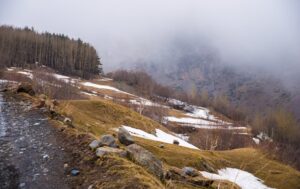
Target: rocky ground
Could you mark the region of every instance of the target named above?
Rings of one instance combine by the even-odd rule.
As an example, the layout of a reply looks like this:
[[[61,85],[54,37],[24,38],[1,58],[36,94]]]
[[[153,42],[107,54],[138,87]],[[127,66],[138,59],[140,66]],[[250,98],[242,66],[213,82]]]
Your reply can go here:
[[[2,189],[19,188],[42,188],[46,189],[57,188],[69,188],[67,182],[67,174],[64,173],[64,166],[67,161],[68,163],[68,153],[66,153],[64,147],[60,141],[61,140],[54,128],[49,122],[47,118],[42,112],[42,110],[32,109],[30,102],[19,100],[4,94],[0,94],[0,169],[0,185]]]

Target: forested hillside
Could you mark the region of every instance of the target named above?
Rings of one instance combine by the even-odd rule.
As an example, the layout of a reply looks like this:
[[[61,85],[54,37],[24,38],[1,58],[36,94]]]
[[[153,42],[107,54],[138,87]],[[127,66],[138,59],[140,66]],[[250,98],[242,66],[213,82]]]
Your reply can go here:
[[[31,68],[37,65],[44,65],[52,68],[64,74],[79,76],[85,78],[89,78],[102,72],[100,60],[94,47],[89,44],[84,42],[79,39],[77,40],[71,39],[67,36],[61,34],[39,33],[35,32],[34,29],[25,28],[23,29],[6,26],[0,26],[0,63],[1,67],[9,67],[13,66],[25,68]]]

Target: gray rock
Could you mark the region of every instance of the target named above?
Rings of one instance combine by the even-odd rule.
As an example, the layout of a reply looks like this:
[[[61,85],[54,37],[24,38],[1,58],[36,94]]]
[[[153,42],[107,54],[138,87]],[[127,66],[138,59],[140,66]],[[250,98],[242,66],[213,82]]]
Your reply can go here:
[[[100,138],[99,142],[99,146],[101,147],[103,146],[116,147],[116,142],[115,138],[111,135],[104,135]]]
[[[20,188],[24,188],[26,185],[26,183],[20,183],[19,186]]]
[[[173,140],[173,144],[178,145],[179,145],[179,141],[177,140]]]
[[[159,146],[160,148],[164,148],[165,147],[164,144],[160,144]]]
[[[121,127],[120,129],[119,127],[118,134],[118,140],[119,140],[121,144],[123,144],[127,146],[134,143],[134,141],[131,135],[130,134],[125,128]]]
[[[199,171],[191,167],[184,167],[182,170],[184,174],[189,176],[194,177],[199,176]]]
[[[116,155],[121,157],[125,157],[127,156],[127,152],[125,150],[109,147],[106,146],[104,147],[97,148],[96,153],[96,154],[98,157],[102,157],[108,155]]]
[[[97,140],[92,141],[89,145],[89,147],[93,150],[99,147],[100,142]]]
[[[33,89],[32,84],[31,84],[27,82],[23,82],[18,86],[17,91],[17,93],[22,93],[20,92],[26,93],[32,96],[36,95],[35,94],[35,91]]]
[[[77,169],[72,169],[71,171],[71,175],[74,176],[78,176],[80,173],[81,172]]]
[[[163,173],[162,162],[157,158],[150,152],[142,147],[136,144],[132,144],[126,147],[130,158],[131,159],[138,164],[144,167],[151,173],[161,179],[163,178]]]

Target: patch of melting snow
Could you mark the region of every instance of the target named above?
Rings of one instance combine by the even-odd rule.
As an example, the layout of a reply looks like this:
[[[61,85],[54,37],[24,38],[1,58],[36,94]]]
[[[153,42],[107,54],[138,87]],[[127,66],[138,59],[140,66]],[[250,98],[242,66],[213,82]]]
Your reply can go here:
[[[167,121],[181,123],[190,124],[205,125],[216,125],[216,123],[214,122],[201,119],[191,118],[186,117],[180,118],[175,117],[171,116],[167,116],[165,117],[164,117]]]
[[[108,95],[104,95],[105,100],[106,99],[110,99],[108,100],[114,99],[112,97]]]
[[[195,146],[187,142],[179,137],[169,134],[159,129],[154,130],[156,131],[155,135],[153,134],[148,133],[142,130],[123,125],[122,127],[126,129],[131,135],[142,138],[150,140],[152,140],[166,143],[173,144],[174,140],[176,140],[179,142],[179,146],[181,146],[194,149],[200,149]]]
[[[53,74],[54,77],[58,79],[67,80],[65,79],[70,79],[70,77],[58,74]]]
[[[93,96],[97,96],[97,95],[90,93],[82,91],[79,93],[85,94],[83,95]]]
[[[98,89],[107,90],[111,90],[117,92],[126,94],[134,96],[134,95],[131,94],[120,90],[114,87],[109,86],[107,85],[103,85],[97,84],[90,82],[82,82],[81,84],[84,86],[88,87],[92,87]]]
[[[108,78],[103,77],[103,78],[97,80],[100,81],[112,81],[114,79]]]
[[[260,140],[259,139],[254,137],[253,139],[252,137],[253,140],[257,145],[260,144]]]
[[[168,102],[173,105],[177,105],[181,106],[187,104],[179,100],[175,99],[169,99]]]
[[[129,101],[131,104],[144,106],[152,106],[159,107],[163,107],[168,108],[165,106],[161,105],[157,103],[155,103],[147,99],[141,98],[137,98],[139,99],[134,99]]]
[[[203,129],[218,129],[237,130],[245,130],[248,128],[246,127],[235,127],[231,125],[230,124],[230,123],[220,121],[218,122],[211,121],[198,118],[182,117],[180,118],[172,116],[168,116],[164,117],[164,123],[170,122],[174,122],[178,123],[183,126],[193,127]]]
[[[239,169],[233,168],[226,168],[218,170],[218,174],[211,173],[203,171],[200,172],[205,178],[217,180],[227,180],[235,183],[243,189],[273,189],[269,187],[268,187],[265,185],[264,185],[262,180],[256,177],[252,174],[248,172]]]
[[[274,140],[265,133],[264,132],[260,132],[256,137],[263,141],[265,141],[263,140],[271,142]]]
[[[63,81],[67,83],[72,83],[73,84],[77,82],[78,80],[79,79],[70,78],[70,77],[58,74],[52,74],[55,78]]]
[[[196,107],[194,111],[191,113],[186,113],[187,116],[199,118],[206,119],[210,119],[215,120],[215,117],[212,115],[211,115],[209,110],[205,108],[200,107]]]
[[[175,133],[173,134],[187,142],[189,141],[189,136],[185,134],[177,134]]]
[[[22,74],[30,78],[31,79],[33,79],[33,74],[27,71],[19,71],[16,73]]]

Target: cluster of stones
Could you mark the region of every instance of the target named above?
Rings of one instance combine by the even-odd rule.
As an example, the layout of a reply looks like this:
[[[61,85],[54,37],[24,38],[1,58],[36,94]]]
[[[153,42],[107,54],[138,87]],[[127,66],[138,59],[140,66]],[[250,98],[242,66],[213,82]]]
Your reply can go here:
[[[117,141],[113,135],[102,135],[99,140],[92,141],[89,145],[90,148],[95,151],[96,155],[101,158],[107,155],[116,155],[120,157],[127,158],[131,160],[135,163],[143,167],[158,178],[162,180],[176,180],[180,181],[187,182],[193,185],[204,186],[210,186],[213,184],[213,180],[203,178],[199,173],[199,171],[191,167],[185,167],[181,169],[174,167],[169,168],[166,172],[163,168],[163,163],[153,154],[139,145],[135,144],[135,141],[127,130],[121,127],[118,131],[117,136],[116,136],[120,144],[124,144],[125,148],[121,148],[117,143]]]

